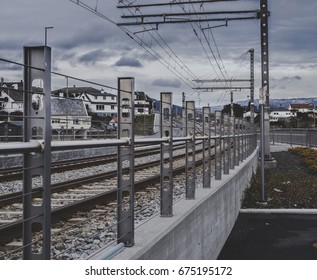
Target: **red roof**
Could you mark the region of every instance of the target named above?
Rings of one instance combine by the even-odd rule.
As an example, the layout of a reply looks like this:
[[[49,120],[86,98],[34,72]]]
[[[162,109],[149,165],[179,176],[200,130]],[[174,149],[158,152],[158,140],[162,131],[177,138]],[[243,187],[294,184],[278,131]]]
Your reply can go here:
[[[312,109],[310,110],[314,109],[314,108],[313,104],[308,104],[304,103],[302,104],[290,104],[291,109]]]

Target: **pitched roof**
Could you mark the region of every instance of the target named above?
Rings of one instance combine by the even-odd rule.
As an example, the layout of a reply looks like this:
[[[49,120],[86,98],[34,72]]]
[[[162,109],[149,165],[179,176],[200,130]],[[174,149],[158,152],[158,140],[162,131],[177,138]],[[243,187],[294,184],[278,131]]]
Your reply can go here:
[[[66,116],[64,115],[73,116],[87,116],[87,112],[85,108],[85,106],[82,100],[78,99],[72,99],[56,98],[52,98],[51,111],[52,116],[57,116],[55,115],[62,116]]]
[[[0,86],[0,90],[4,90],[2,91],[4,92],[11,98],[15,101],[19,101],[22,102],[23,100],[23,91],[21,90],[17,90],[13,88],[1,87]]]
[[[314,105],[312,104],[302,103],[298,103],[300,104],[290,104],[290,108],[293,109],[313,109],[314,107]]]
[[[64,93],[68,93],[72,94],[73,93],[77,94],[86,93],[101,93],[101,90],[96,89],[91,87],[66,87],[59,89],[52,92],[53,94]]]

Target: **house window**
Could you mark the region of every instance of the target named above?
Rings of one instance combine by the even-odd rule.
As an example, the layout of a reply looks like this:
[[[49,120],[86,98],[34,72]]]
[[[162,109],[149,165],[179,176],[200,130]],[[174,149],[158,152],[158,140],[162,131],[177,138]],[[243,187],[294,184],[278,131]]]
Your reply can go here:
[[[115,97],[113,96],[112,95],[111,100],[115,100]]]
[[[143,113],[145,111],[142,109],[138,109],[138,113]]]
[[[111,110],[114,110],[115,108],[115,106],[113,105],[111,105]]]
[[[79,119],[74,119],[73,122],[73,124],[78,125],[79,123]]]
[[[104,105],[99,105],[101,104],[97,105],[96,106],[96,110],[102,111],[103,109],[104,111]]]
[[[98,96],[94,96],[94,99],[97,100],[98,98]]]
[[[106,100],[108,98],[105,96],[103,96],[103,100]]]
[[[52,119],[52,123],[60,123],[60,119]]]

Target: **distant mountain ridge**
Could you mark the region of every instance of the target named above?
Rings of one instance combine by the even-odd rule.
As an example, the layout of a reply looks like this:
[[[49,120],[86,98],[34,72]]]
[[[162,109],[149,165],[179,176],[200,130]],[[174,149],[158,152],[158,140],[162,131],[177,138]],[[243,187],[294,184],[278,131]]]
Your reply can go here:
[[[317,97],[311,97],[307,98],[296,98],[276,99],[270,99],[270,108],[271,110],[275,109],[282,108],[288,109],[289,104],[315,104],[313,105],[317,106]],[[248,104],[248,100],[245,100],[241,101],[234,102],[242,106],[247,106]],[[255,101],[255,106],[258,107],[259,105],[259,101],[257,98]],[[217,106],[217,110],[219,107],[220,106]]]

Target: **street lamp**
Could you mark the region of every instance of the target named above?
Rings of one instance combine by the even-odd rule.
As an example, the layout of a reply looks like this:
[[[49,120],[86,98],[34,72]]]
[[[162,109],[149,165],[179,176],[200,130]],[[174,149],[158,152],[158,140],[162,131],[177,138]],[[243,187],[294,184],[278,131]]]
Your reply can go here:
[[[49,27],[45,27],[45,46],[47,46],[47,31],[48,29],[52,29],[55,27],[50,26]]]

